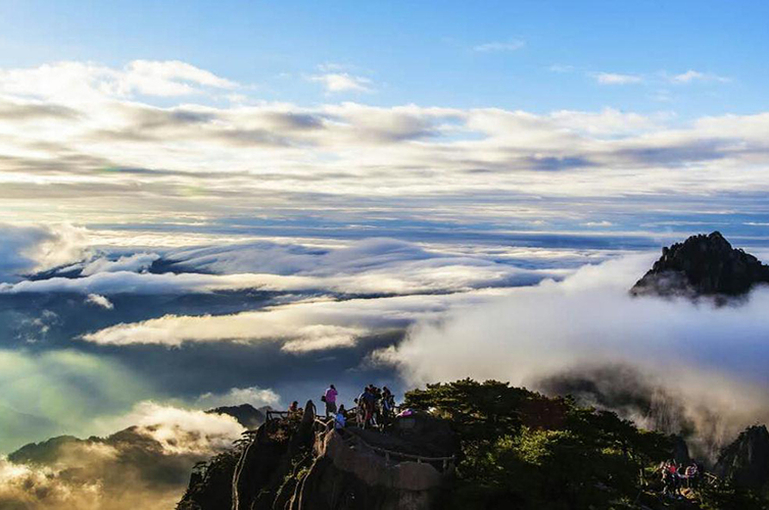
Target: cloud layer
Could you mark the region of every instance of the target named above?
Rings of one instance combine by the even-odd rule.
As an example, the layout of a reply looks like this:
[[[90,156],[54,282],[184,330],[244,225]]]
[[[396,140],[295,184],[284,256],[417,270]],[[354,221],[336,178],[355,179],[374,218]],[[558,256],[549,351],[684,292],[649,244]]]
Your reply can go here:
[[[84,229],[65,224],[54,226],[20,226],[0,224],[0,281],[16,280],[25,273],[44,270],[80,260],[87,255],[87,233]]]
[[[156,253],[139,253],[112,258],[101,256],[64,267],[47,278],[30,279],[12,283],[0,283],[0,294],[67,292],[92,295],[137,294],[178,294],[250,289],[277,291],[321,291],[351,294],[408,294],[464,291],[481,287],[529,284],[547,276],[558,275],[558,270],[527,269],[501,262],[483,254],[448,253],[425,249],[416,244],[390,239],[371,238],[338,248],[318,249],[295,245],[264,242],[168,251],[162,261],[169,270],[165,272],[147,271],[162,256]],[[94,297],[93,304],[105,304]]]
[[[134,61],[115,68],[91,63],[63,62],[33,68],[0,70],[0,194],[5,206],[24,210],[25,216],[47,221],[64,215],[73,220],[125,225],[126,214],[138,223],[173,225],[202,230],[237,215],[275,222],[316,216],[346,224],[380,221],[459,223],[490,222],[498,229],[505,218],[514,218],[518,228],[564,228],[552,218],[574,218],[578,226],[603,221],[587,199],[611,203],[632,196],[644,204],[658,196],[713,198],[769,191],[765,168],[769,159],[767,114],[725,115],[682,121],[673,115],[621,112],[614,109],[536,113],[495,108],[449,108],[408,105],[381,107],[347,102],[310,106],[252,100],[230,102],[227,98],[239,85],[211,72],[177,61]],[[326,68],[316,78],[332,92],[368,89],[371,83],[339,69]],[[718,79],[713,74],[692,70],[666,78],[680,83]],[[598,73],[595,78],[604,83],[631,83],[641,78],[634,74]],[[480,45],[491,51],[511,43]]]

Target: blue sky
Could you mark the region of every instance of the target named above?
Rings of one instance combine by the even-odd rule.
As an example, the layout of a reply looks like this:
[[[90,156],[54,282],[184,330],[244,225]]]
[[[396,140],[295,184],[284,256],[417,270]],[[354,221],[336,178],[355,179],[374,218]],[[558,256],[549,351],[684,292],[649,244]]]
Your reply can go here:
[[[769,99],[764,92],[769,75],[763,56],[769,52],[765,23],[769,15],[767,2],[545,2],[411,2],[405,3],[315,2],[185,2],[183,8],[177,2],[67,2],[5,1],[0,22],[0,66],[25,67],[60,60],[82,60],[117,65],[133,59],[181,60],[253,87],[261,99],[310,105],[328,100],[319,84],[302,78],[316,73],[319,65],[332,63],[344,66],[346,72],[372,80],[372,92],[337,94],[335,99],[350,99],[383,106],[412,103],[463,108],[490,106],[539,112],[563,109],[595,110],[605,107],[641,112],[674,111],[681,119],[726,113],[750,113],[766,108]],[[665,79],[691,70],[725,78],[730,81],[702,81],[683,88]],[[596,84],[596,73],[617,73],[641,77],[641,82],[617,86]]]

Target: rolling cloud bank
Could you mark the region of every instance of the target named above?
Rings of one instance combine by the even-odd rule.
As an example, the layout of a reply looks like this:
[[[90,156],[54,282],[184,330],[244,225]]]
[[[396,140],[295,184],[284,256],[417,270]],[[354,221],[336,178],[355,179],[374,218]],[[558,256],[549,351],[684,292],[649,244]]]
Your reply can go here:
[[[416,324],[401,344],[371,353],[372,362],[392,364],[411,385],[469,377],[480,379],[493,378],[547,391],[573,394],[594,405],[618,411],[641,425],[688,435],[700,454],[711,456],[746,426],[769,419],[769,401],[765,395],[769,384],[765,370],[769,350],[765,344],[769,323],[765,311],[769,303],[769,288],[757,288],[745,301],[721,307],[705,299],[700,302],[629,296],[628,290],[649,266],[654,256],[631,256],[583,268],[561,282],[546,281],[536,286],[515,289],[508,296],[449,316],[440,322]]]

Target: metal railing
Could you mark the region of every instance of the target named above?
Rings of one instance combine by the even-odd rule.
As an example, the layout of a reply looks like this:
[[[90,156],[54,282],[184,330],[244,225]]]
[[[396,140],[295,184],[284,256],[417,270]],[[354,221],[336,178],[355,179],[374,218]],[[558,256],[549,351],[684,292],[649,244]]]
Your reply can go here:
[[[314,419],[315,424],[321,428],[319,432],[324,433],[329,431],[333,429],[335,425],[335,418],[328,418],[324,419],[317,416]]]
[[[266,413],[266,421],[271,421],[273,420],[286,418],[291,413],[288,411],[282,411],[268,410]]]
[[[455,455],[442,457],[433,457],[404,453],[372,445],[356,434],[354,434],[346,429],[342,428],[336,430],[343,438],[346,444],[354,442],[384,457],[385,461],[389,463],[393,459],[398,459],[420,463],[424,463],[432,465],[437,464],[441,464],[441,470],[444,472],[453,467],[456,459]]]

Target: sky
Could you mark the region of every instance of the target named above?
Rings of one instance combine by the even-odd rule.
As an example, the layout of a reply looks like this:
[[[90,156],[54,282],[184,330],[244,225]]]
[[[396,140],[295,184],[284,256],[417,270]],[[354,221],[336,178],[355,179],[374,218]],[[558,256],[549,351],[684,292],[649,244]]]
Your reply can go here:
[[[254,88],[259,99],[310,105],[325,101],[320,85],[300,77],[319,73],[317,65],[334,64],[348,66],[348,74],[371,80],[372,94],[364,102],[387,106],[415,103],[425,106],[493,107],[542,113],[562,109],[595,110],[607,107],[640,112],[674,110],[686,120],[704,114],[751,113],[768,105],[762,86],[769,72],[757,57],[768,49],[763,22],[769,9],[764,2],[683,1],[677,2],[641,1],[629,5],[612,1],[487,2],[477,5],[464,2],[407,2],[398,4],[346,2],[186,2],[184,8],[167,2],[74,2],[5,1],[3,7],[0,65],[11,67],[24,67],[62,60],[93,61],[117,67],[135,58],[184,61]],[[692,71],[731,79],[729,87],[680,87],[669,79]],[[640,78],[632,87],[594,87],[601,72]],[[345,94],[340,99],[358,98],[355,94]]]
[[[189,2],[184,8],[159,2],[9,2],[2,3],[0,58],[3,204],[0,219],[6,223],[67,222],[103,230],[165,229],[270,234],[277,230],[301,236],[335,228],[341,235],[368,236],[371,228],[393,237],[437,231],[583,233],[629,237],[665,237],[699,223],[751,241],[766,236],[764,203],[767,116],[764,89],[768,72],[758,56],[766,52],[765,3],[681,2],[637,2],[631,7],[613,2],[488,2],[479,7],[462,3],[356,4],[349,3]]]
[[[398,2],[57,2],[0,0],[0,454],[57,434],[107,435],[148,409],[162,409],[163,416],[195,416],[212,406],[244,403],[280,407],[317,396],[333,380],[346,404],[368,383],[391,386],[397,393],[439,378],[493,377],[527,385],[583,362],[586,352],[608,363],[630,363],[652,382],[661,359],[687,375],[672,395],[690,395],[706,376],[724,378],[721,414],[739,417],[709,433],[708,444],[720,444],[744,424],[769,415],[763,398],[746,405],[734,395],[766,390],[765,291],[755,293],[742,308],[628,299],[625,291],[653,262],[664,245],[718,229],[735,245],[767,261],[769,254],[769,82],[766,2]],[[682,406],[687,421],[702,422],[692,407]],[[738,341],[724,343],[731,330],[739,332]]]

